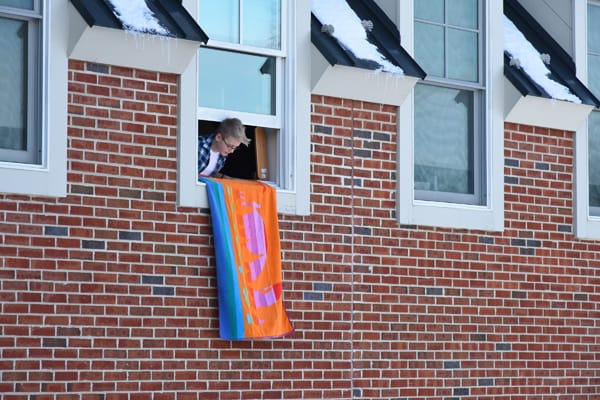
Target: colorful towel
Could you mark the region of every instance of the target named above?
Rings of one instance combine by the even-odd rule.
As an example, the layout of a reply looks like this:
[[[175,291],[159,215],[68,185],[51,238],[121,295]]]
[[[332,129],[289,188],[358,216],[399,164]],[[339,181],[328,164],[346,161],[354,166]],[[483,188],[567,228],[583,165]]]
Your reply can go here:
[[[200,178],[206,184],[212,219],[217,267],[217,276],[220,328],[220,336],[225,339],[234,340],[283,336],[294,331],[283,306],[282,297],[281,259],[275,188],[258,181],[231,179]]]

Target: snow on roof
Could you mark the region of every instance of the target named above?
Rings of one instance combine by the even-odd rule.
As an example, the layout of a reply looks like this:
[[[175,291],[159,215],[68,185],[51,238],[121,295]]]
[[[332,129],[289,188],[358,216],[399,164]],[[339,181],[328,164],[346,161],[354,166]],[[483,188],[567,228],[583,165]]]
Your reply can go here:
[[[148,7],[145,0],[108,0],[113,4],[115,16],[122,22],[125,29],[136,32],[154,33],[161,35],[169,35],[169,31],[162,26],[160,24],[154,14]]]
[[[578,97],[571,93],[568,88],[549,78],[551,73],[544,63],[542,55],[540,54],[508,17],[504,16],[504,50],[510,54],[511,58],[511,65],[522,68],[525,73],[535,82],[540,86],[554,99],[569,101],[575,103],[580,104],[583,102]]]
[[[333,29],[330,33],[342,46],[353,53],[356,58],[374,61],[380,65],[383,71],[401,74],[404,72],[401,68],[393,64],[380,53],[375,45],[371,44],[367,39],[367,34],[363,25],[360,19],[347,3],[345,0],[311,0],[311,6],[312,12],[322,25],[331,25]]]

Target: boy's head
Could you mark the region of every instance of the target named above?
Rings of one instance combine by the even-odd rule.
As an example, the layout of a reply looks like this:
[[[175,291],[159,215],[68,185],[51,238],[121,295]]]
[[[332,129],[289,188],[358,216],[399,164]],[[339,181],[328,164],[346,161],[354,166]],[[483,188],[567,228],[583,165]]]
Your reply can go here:
[[[242,123],[238,118],[227,118],[222,121],[219,126],[217,130],[225,140],[230,139],[236,139],[239,143],[243,143],[245,145],[249,145],[250,139],[246,136],[245,127]]]
[[[240,144],[249,145],[250,140],[245,133],[245,127],[239,119],[235,118],[227,118],[221,122],[217,130],[217,134],[215,146],[222,155],[226,156],[234,152]]]

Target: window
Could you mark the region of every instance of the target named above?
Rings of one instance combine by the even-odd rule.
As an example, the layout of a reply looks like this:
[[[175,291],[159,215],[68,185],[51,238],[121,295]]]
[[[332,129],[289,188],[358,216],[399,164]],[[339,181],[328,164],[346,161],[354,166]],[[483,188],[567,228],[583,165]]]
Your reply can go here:
[[[585,126],[576,131],[575,146],[575,233],[577,237],[587,239],[600,239],[600,170],[597,165],[600,160],[600,111],[594,110],[590,113]],[[600,29],[595,21],[600,17],[600,1],[590,1],[586,2],[574,2],[574,44],[579,51],[575,51],[575,60],[579,77],[597,98],[600,94],[600,46],[598,42],[600,35]]]
[[[0,0],[0,53],[2,57],[0,64],[0,192],[31,195],[62,196],[66,195],[67,105],[67,56],[66,51],[69,27],[68,10],[68,0]]]
[[[310,2],[291,2],[287,0],[229,0],[225,1],[197,0],[194,8],[188,7],[189,12],[198,15],[199,24],[209,37],[208,43],[199,49],[194,77],[189,70],[182,75],[182,108],[190,107],[185,99],[191,98],[190,87],[195,82],[196,125],[198,135],[210,134],[212,124],[228,117],[237,117],[248,127],[247,132],[250,139],[260,136],[248,149],[243,146],[228,158],[228,175],[263,178],[258,170],[255,153],[251,155],[253,172],[238,168],[239,175],[232,171],[236,158],[239,165],[249,165],[238,161],[249,158],[244,152],[260,152],[269,173],[268,180],[278,187],[278,208],[280,212],[294,214],[308,214],[309,204],[310,87],[310,57]],[[197,143],[190,135],[183,135],[180,144],[179,204],[190,206],[208,207],[204,185],[197,182],[197,173],[194,169]]]
[[[471,0],[442,0],[420,1],[400,2],[400,31],[404,45],[410,39],[415,59],[427,74],[426,80],[416,85],[411,100],[402,105],[399,112],[399,219],[401,223],[448,227],[503,230],[503,116],[501,90],[502,84],[502,9],[495,1]]]
[[[0,0],[0,52],[3,56],[3,61],[0,65],[0,161],[40,164],[40,118],[38,114],[41,89],[41,74],[40,63],[42,46],[41,27],[41,5],[39,1]]]
[[[221,120],[225,115],[239,117],[248,128],[248,136],[253,139],[249,147],[242,146],[228,159],[225,168],[228,175],[243,178],[260,178],[256,166],[256,144],[254,132],[256,128],[266,129],[271,143],[282,142],[270,147],[279,155],[278,148],[290,147],[288,138],[282,135],[282,105],[285,94],[283,86],[286,78],[285,66],[288,62],[282,14],[284,3],[280,0],[237,0],[218,2],[207,0],[199,0],[199,23],[210,37],[208,45],[200,48],[198,56],[198,115],[201,127],[204,122]],[[286,164],[277,162],[278,157],[272,157],[268,170],[274,172],[268,178],[283,189],[291,183],[285,178]],[[213,133],[200,130],[200,135]]]
[[[591,216],[600,217],[600,111],[596,109],[590,115],[588,121],[588,171],[589,177],[589,212]],[[595,21],[600,20],[600,4],[592,3],[588,4],[587,19],[588,21],[587,26],[588,30],[587,34],[588,54],[588,86],[595,96],[600,98],[600,27]]]
[[[416,199],[481,205],[485,200],[483,186],[485,181],[483,152],[485,137],[481,124],[485,111],[483,92],[485,88],[481,73],[480,56],[481,41],[479,9],[477,0],[469,0],[449,3],[442,0],[435,2],[415,2],[415,42],[420,44],[415,49],[415,58],[429,75],[425,83],[417,84],[414,97],[415,111],[414,177]]]

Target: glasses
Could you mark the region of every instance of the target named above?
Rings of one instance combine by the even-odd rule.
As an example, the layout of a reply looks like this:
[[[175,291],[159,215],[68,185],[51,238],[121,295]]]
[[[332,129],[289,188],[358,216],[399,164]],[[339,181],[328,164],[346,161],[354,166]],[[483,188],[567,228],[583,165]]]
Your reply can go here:
[[[237,145],[235,146],[228,143],[222,135],[221,134],[221,138],[223,142],[228,148],[229,150],[234,151],[238,147]]]

